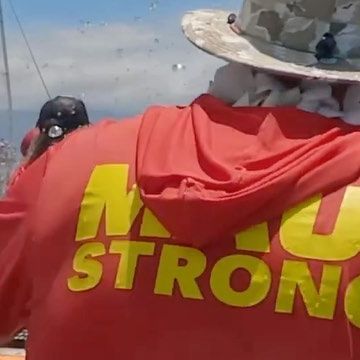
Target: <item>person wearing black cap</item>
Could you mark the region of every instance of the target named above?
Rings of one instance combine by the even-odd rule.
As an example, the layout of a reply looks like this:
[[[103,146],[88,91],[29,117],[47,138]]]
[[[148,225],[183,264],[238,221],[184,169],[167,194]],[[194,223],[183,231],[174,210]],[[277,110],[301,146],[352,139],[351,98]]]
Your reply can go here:
[[[73,131],[84,126],[90,125],[90,123],[86,107],[83,101],[69,96],[58,96],[46,102],[41,109],[36,125],[36,126],[40,131],[40,135],[34,143],[33,148],[29,150],[27,161],[31,163],[45,152],[48,147],[61,140],[67,135]]]
[[[38,158],[52,145],[64,139],[65,136],[81,127],[90,125],[90,123],[86,107],[83,101],[69,96],[58,96],[46,102],[42,107],[40,111],[39,117],[36,123],[36,127],[28,132],[23,139],[21,149],[24,158],[21,165],[16,169],[10,177],[7,186],[7,191],[15,184],[26,168]]]
[[[57,97],[45,103],[42,108],[36,126],[43,132],[47,132],[50,137],[55,138],[60,137],[80,127],[89,125],[89,118],[84,102],[73,97],[65,96],[57,96]]]

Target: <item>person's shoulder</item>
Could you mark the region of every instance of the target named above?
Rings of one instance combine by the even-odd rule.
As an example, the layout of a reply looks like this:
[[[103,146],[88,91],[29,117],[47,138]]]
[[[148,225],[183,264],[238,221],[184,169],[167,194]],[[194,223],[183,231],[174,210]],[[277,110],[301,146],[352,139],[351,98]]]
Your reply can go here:
[[[129,136],[135,136],[140,126],[141,122],[142,115],[132,117],[124,118],[107,118],[101,119],[88,126],[82,127],[78,129],[69,135],[66,140],[62,142],[63,145],[68,144],[78,144],[82,142],[86,142],[97,141],[102,138],[111,137],[115,135],[118,137]]]
[[[8,193],[12,187],[16,184],[21,176],[24,172],[26,168],[26,166],[24,165],[20,165],[12,172],[9,178],[7,185],[7,190],[6,192]]]
[[[118,129],[135,129],[140,126],[143,114],[130,117],[118,118],[104,118],[85,128],[88,132],[92,132],[111,131]]]

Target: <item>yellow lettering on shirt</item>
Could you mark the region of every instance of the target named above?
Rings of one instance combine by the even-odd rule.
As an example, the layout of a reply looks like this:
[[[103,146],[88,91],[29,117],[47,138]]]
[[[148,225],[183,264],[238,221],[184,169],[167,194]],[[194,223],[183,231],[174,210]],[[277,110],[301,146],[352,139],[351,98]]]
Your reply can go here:
[[[360,305],[359,307],[360,301],[360,275],[350,282],[346,291],[344,304],[346,316],[351,323],[358,328],[360,328]]]
[[[170,234],[169,233],[159,221],[156,217],[149,209],[145,209],[143,217],[142,222],[140,233],[141,238],[142,237],[161,238],[169,238]]]
[[[93,289],[98,286],[101,280],[103,272],[103,267],[101,262],[94,258],[99,257],[105,255],[106,251],[104,244],[97,242],[84,244],[77,251],[73,261],[73,268],[79,275],[74,276],[68,279],[68,287],[70,291],[76,292],[80,292],[89,290]]]
[[[236,249],[241,250],[257,252],[264,253],[270,253],[270,244],[268,228],[268,223],[263,223],[252,227],[236,235]]]
[[[115,289],[125,289],[129,290],[133,288],[134,283],[134,279],[140,256],[150,256],[154,255],[155,248],[155,244],[146,242],[124,241],[112,241],[110,248],[110,254],[117,254],[121,256],[117,273],[115,285]]]
[[[211,274],[210,285],[213,293],[216,298],[225,304],[238,307],[250,307],[258,304],[265,299],[270,289],[271,283],[271,273],[269,268],[265,262],[258,258],[245,255],[232,255],[220,259],[215,265]],[[245,270],[251,275],[250,283],[247,289],[243,291],[236,291],[231,286],[231,277],[236,270]]]
[[[97,236],[102,216],[105,210],[106,236],[119,236],[128,234],[135,219],[141,209],[142,205],[137,187],[134,185],[130,192],[127,191],[128,181],[129,165],[99,165],[94,170],[87,185],[81,207],[78,223],[76,237],[76,241],[82,241],[92,239]]]
[[[275,246],[276,254],[271,254],[270,236],[267,223],[256,225],[236,235],[235,249],[238,253],[231,255],[225,254],[215,264],[210,260],[209,276],[204,274],[208,265],[206,254],[195,248],[151,242],[111,239],[108,251],[103,243],[95,242],[102,219],[104,218],[106,235],[110,237],[128,235],[143,206],[138,189],[135,185],[128,192],[129,166],[125,164],[98,165],[93,172],[86,187],[81,206],[75,240],[81,242],[73,258],[73,271],[77,274],[67,279],[67,288],[73,292],[82,292],[94,289],[100,284],[104,276],[105,261],[114,255],[119,255],[119,264],[116,274],[109,274],[111,281],[115,278],[114,288],[118,290],[132,290],[136,283],[136,276],[143,266],[159,259],[154,256],[156,245],[161,252],[153,291],[157,295],[173,296],[177,286],[183,298],[203,300],[213,296],[220,302],[228,306],[246,308],[256,306],[266,299],[272,286],[279,286],[273,291],[278,295],[272,305],[277,313],[292,314],[297,300],[301,300],[309,317],[330,320],[334,318],[338,298],[344,305],[343,314],[353,326],[360,328],[360,269],[352,280],[344,277],[342,287],[347,291],[339,296],[342,268],[349,266],[353,270],[358,265],[344,263],[354,259],[360,253],[360,237],[358,233],[358,214],[360,210],[360,187],[348,186],[335,225],[333,233],[327,235],[315,234],[314,228],[321,204],[321,196],[316,196],[295,207],[284,214],[279,232],[280,244],[290,254],[300,259],[298,261],[281,259],[281,251]],[[140,237],[150,238],[169,239],[171,235],[151,210],[145,208],[140,224]],[[250,279],[241,290],[235,288],[232,280],[237,271],[246,271]],[[322,277],[317,284],[309,266],[303,259],[308,259],[322,267]],[[272,281],[278,265],[283,260],[280,281]],[[249,251],[265,254],[263,259],[240,253]],[[326,261],[345,261],[339,264],[320,263]],[[275,265],[272,275],[269,265]],[[205,293],[210,288],[211,294]],[[152,266],[143,270],[153,269]],[[276,236],[272,241],[278,241]]]
[[[340,210],[333,233],[329,235],[323,235],[315,234],[313,230],[321,202],[321,196],[316,196],[286,212],[283,217],[280,232],[281,243],[284,249],[291,254],[297,257],[327,261],[340,261],[350,259],[358,255],[360,248],[360,237],[357,231],[356,231],[360,216],[360,187],[350,186],[346,190],[345,196],[342,204]]]
[[[199,250],[193,248],[169,245],[164,245],[161,255],[158,270],[155,287],[155,294],[171,296],[174,292],[175,283],[177,283],[184,298],[193,299],[204,299],[196,279],[202,275],[206,267],[207,260],[205,255]],[[186,264],[180,264],[180,261],[184,261]]]
[[[289,314],[293,312],[294,305],[296,294],[296,290],[299,289],[308,313],[312,317],[327,319],[333,319],[341,277],[342,270],[340,266],[324,265],[320,287],[318,291],[307,263],[295,261],[284,261],[276,303],[276,312]]]

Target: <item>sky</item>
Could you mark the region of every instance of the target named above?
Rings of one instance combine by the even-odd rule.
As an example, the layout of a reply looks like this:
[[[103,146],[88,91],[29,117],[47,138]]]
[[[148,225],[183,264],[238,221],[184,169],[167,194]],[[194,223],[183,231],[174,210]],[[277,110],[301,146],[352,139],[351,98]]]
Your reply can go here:
[[[95,0],[64,0],[60,1],[38,0],[12,0],[14,5],[23,18],[24,22],[39,24],[45,22],[65,24],[76,24],[81,18],[97,21],[119,22],[120,21],[131,22],[134,16],[138,16],[150,21],[156,18],[175,16],[179,16],[187,10],[202,8],[227,8],[237,10],[239,6],[240,1],[236,0]],[[7,0],[3,0],[6,6]]]
[[[18,14],[44,78],[52,97],[59,95],[71,95],[83,98],[94,120],[111,115],[120,118],[140,113],[150,104],[185,104],[206,90],[217,68],[222,65],[221,61],[198,50],[187,41],[182,34],[180,26],[181,17],[188,10],[203,8],[218,8],[236,12],[240,9],[241,0],[64,0],[60,1],[42,0],[11,0]],[[17,140],[25,130],[33,125],[36,114],[47,99],[45,92],[10,8],[8,0],[3,0],[12,89],[15,113],[14,126]],[[2,59],[0,61],[0,137],[7,137],[6,114],[3,110],[7,109],[5,80]],[[174,71],[175,64],[181,64],[181,68]]]

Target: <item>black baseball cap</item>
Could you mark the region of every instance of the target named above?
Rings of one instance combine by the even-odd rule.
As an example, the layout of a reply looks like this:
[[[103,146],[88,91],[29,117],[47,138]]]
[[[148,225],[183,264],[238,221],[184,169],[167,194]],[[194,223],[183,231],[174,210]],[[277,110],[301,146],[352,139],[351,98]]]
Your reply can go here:
[[[85,126],[90,124],[88,115],[84,102],[73,97],[65,96],[57,96],[44,104],[40,112],[39,118],[36,125],[41,130],[45,130],[54,125],[61,127],[65,133],[77,129],[78,127]]]

